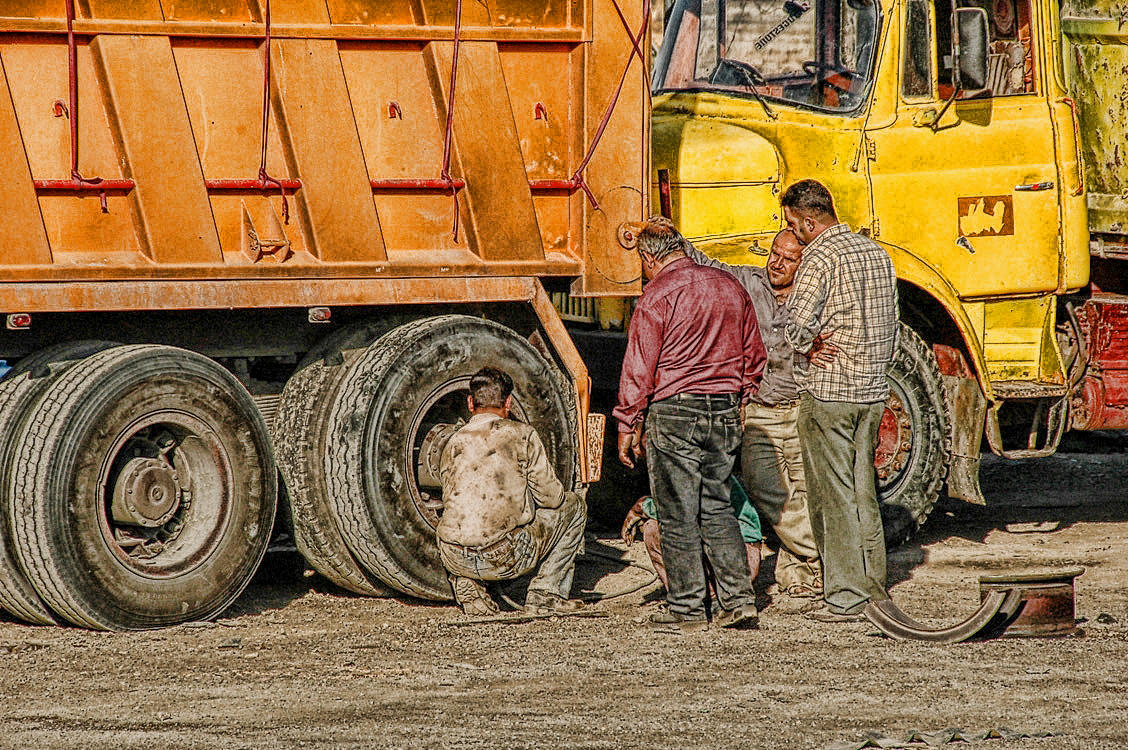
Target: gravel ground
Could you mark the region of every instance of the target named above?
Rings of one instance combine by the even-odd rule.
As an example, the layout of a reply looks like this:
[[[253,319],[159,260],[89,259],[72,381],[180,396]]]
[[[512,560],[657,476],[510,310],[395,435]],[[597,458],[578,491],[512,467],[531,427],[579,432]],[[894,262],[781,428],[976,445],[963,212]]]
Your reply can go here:
[[[980,573],[1073,565],[1085,566],[1076,597],[1084,637],[1050,640],[1007,639],[951,646],[896,642],[879,636],[869,623],[823,625],[765,608],[759,631],[713,631],[685,636],[654,635],[642,627],[657,598],[654,586],[597,605],[602,616],[467,626],[455,608],[348,596],[300,569],[285,555],[273,556],[258,579],[221,621],[142,633],[95,633],[75,629],[30,627],[0,619],[0,748],[338,748],[362,747],[797,748],[857,747],[868,733],[903,737],[912,730],[1007,728],[1039,737],[973,740],[951,748],[1046,749],[1128,748],[1128,678],[1124,676],[1128,619],[1123,583],[1128,572],[1121,550],[1128,549],[1127,458],[1119,453],[1095,452],[1032,462],[984,461],[985,508],[945,501],[914,542],[890,555],[890,590],[902,608],[921,619],[952,623],[976,609]],[[588,591],[612,593],[645,584],[651,575],[638,567],[593,556],[581,564],[578,582]],[[644,551],[606,539],[590,541],[587,549],[643,564]],[[757,583],[761,590],[772,581],[770,556]]]

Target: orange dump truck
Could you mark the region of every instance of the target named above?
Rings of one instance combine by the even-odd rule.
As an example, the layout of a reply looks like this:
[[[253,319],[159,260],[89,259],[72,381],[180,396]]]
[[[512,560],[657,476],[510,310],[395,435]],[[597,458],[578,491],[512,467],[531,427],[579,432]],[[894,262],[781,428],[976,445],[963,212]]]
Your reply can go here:
[[[0,382],[0,607],[21,620],[109,629],[147,628],[215,616],[241,592],[263,558],[278,512],[309,564],[336,584],[364,595],[394,590],[430,600],[451,596],[433,540],[442,499],[433,479],[437,428],[464,415],[468,376],[488,362],[505,367],[516,379],[516,414],[536,426],[561,477],[572,486],[597,479],[604,418],[588,412],[589,376],[551,301],[553,294],[620,296],[638,292],[638,258],[617,241],[618,226],[645,214],[648,172],[646,6],[637,0],[6,0],[0,4],[0,294],[0,357],[13,367]]]

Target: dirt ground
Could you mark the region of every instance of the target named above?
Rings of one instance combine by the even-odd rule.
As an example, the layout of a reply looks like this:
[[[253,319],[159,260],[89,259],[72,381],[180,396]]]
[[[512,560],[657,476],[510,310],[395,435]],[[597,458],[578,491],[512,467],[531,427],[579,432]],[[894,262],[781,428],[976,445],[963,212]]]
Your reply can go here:
[[[1127,602],[1124,595],[1128,541],[1128,459],[1119,443],[1038,462],[986,461],[983,474],[989,508],[944,502],[917,539],[889,556],[891,591],[902,608],[918,617],[954,622],[975,609],[980,573],[1075,565],[1087,568],[1078,581],[1077,606],[1085,636],[1058,640],[1002,640],[952,646],[897,642],[879,636],[869,623],[825,625],[765,609],[759,631],[711,631],[690,636],[654,635],[643,629],[654,587],[598,604],[605,617],[466,626],[455,608],[345,596],[314,576],[295,571],[285,555],[274,555],[256,582],[219,622],[144,633],[101,633],[0,623],[0,748],[330,748],[369,747],[792,748],[820,750],[860,742],[868,731],[891,736],[956,727],[979,731],[1000,727],[1053,737],[978,740],[949,747],[1014,749],[1128,748]],[[579,567],[579,583],[587,590],[613,594],[647,581],[646,571],[592,556]],[[599,531],[588,551],[624,557],[623,546]],[[757,583],[761,590],[772,580],[770,556]],[[1054,531],[1028,531],[1034,521],[1058,522]],[[639,562],[646,556],[638,542],[624,556]]]

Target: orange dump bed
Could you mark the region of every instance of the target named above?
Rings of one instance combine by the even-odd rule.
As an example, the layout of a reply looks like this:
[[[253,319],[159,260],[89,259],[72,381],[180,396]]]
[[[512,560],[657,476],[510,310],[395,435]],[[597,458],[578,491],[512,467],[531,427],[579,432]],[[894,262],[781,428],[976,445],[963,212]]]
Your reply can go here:
[[[350,300],[361,305],[395,302],[400,279],[447,278],[426,288],[439,301],[473,295],[475,286],[456,283],[468,277],[576,277],[579,294],[626,294],[637,290],[637,259],[616,242],[617,227],[645,212],[648,112],[643,3],[638,0],[191,0],[7,0],[0,4],[0,213],[0,306],[8,311],[275,306],[305,302],[298,285],[246,283],[269,280],[327,285],[343,278],[360,284]]]

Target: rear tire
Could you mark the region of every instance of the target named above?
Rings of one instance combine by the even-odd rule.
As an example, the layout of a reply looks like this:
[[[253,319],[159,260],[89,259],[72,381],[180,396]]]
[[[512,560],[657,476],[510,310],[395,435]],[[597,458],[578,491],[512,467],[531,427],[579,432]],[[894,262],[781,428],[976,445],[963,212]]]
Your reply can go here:
[[[514,380],[515,417],[533,425],[538,431],[551,462],[565,487],[570,487],[576,474],[576,413],[568,382],[559,370],[512,330],[492,321],[461,315],[448,315],[410,323],[397,328],[369,347],[351,366],[341,383],[329,419],[325,468],[329,495],[349,548],[368,571],[403,593],[427,599],[448,600],[453,596],[438,554],[435,531],[442,501],[417,486],[416,457],[424,436],[433,424],[465,418],[468,378],[486,364],[503,368]]]
[[[22,358],[0,381],[0,605],[13,616],[33,624],[49,625],[56,623],[55,617],[40,598],[18,562],[10,519],[10,481],[13,456],[17,451],[17,440],[41,395],[58,376],[76,362],[92,354],[110,347],[111,343],[96,341],[78,341],[54,345]]]
[[[213,617],[228,606],[250,581],[266,550],[277,504],[277,473],[265,424],[248,392],[228,371],[202,355],[170,347],[140,345],[109,348],[75,364],[47,389],[21,435],[19,459],[13,464],[11,515],[19,560],[41,597],[57,613],[76,625],[108,630],[146,629]]]
[[[305,560],[319,573],[334,584],[353,593],[370,596],[385,596],[391,593],[385,584],[369,575],[351,554],[340,530],[329,495],[324,469],[328,415],[337,394],[340,382],[359,353],[387,330],[388,325],[366,324],[338,331],[314,351],[291,377],[284,387],[275,428],[275,446],[278,462],[288,494],[295,543]]]
[[[949,441],[949,416],[941,385],[941,377],[935,356],[930,347],[910,328],[902,323],[900,327],[900,344],[895,354],[888,377],[891,391],[883,417],[874,464],[878,472],[878,493],[887,547],[892,548],[904,542],[916,532],[932,510],[947,474],[950,456]]]

